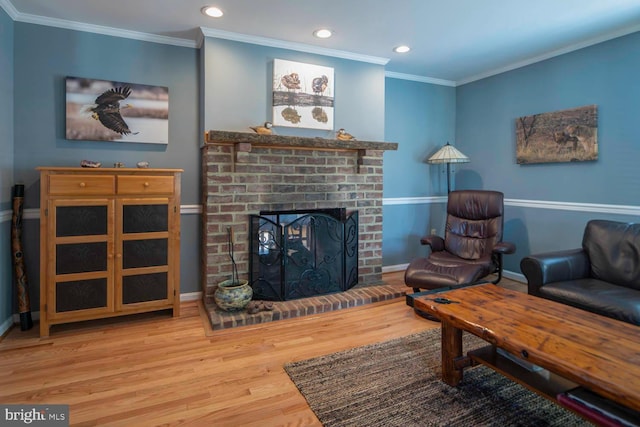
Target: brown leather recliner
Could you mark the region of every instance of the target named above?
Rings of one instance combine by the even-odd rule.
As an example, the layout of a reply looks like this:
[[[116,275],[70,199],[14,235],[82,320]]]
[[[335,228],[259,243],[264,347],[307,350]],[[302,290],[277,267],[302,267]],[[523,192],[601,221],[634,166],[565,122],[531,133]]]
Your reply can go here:
[[[497,279],[491,283],[498,283],[502,276],[502,255],[515,252],[515,245],[508,242],[502,242],[503,235],[504,199],[503,193],[495,191],[473,190],[451,191],[448,197],[446,226],[444,240],[441,236],[432,235],[421,238],[421,244],[431,246],[431,255],[413,260],[405,272],[405,284],[417,292],[422,289],[454,288],[475,283],[493,273],[498,273]]]

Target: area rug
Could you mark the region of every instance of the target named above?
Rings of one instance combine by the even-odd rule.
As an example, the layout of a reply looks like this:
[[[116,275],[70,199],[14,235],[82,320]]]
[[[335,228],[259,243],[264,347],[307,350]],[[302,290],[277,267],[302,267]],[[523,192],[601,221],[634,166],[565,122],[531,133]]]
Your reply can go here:
[[[457,387],[450,387],[441,381],[440,329],[434,329],[406,337],[353,349],[316,358],[287,364],[284,368],[324,426],[421,426],[502,426],[554,426],[563,427],[592,425],[573,414],[484,366],[465,369],[463,382]],[[463,345],[465,351],[486,345],[485,341],[464,332]]]

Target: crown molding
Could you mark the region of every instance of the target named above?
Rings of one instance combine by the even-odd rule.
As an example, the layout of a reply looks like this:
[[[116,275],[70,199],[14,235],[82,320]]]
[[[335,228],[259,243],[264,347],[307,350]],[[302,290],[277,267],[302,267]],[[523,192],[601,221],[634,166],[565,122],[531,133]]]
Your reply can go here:
[[[385,71],[385,77],[397,79],[414,81],[418,82],[427,83],[445,86],[456,87],[457,83],[454,81],[446,80],[417,75],[408,74],[390,71]]]
[[[351,52],[326,48],[300,43],[238,33],[203,27],[200,27],[203,37],[209,37],[229,40],[258,45],[291,50],[344,59],[381,65],[386,65],[391,59],[385,58],[359,54]]]
[[[13,9],[13,14],[7,11],[14,21],[60,28],[93,33],[142,41],[191,48],[197,48],[196,42],[192,40],[159,35],[90,24],[80,22],[23,13],[18,12],[11,4],[8,0],[0,0],[0,5],[7,10],[6,5]]]
[[[534,57],[529,58],[506,66],[465,78],[457,81],[455,85],[459,86],[520,68],[578,50],[620,37],[640,31],[640,23],[632,26],[596,37],[574,44]]]
[[[9,0],[0,0],[0,7],[5,10],[5,11],[9,16],[11,19],[15,21],[19,13],[17,10]]]

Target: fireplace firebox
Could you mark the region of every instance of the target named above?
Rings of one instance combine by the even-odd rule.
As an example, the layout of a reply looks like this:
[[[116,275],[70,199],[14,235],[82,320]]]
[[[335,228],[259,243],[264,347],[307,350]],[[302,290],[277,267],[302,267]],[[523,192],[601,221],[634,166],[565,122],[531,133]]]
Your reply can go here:
[[[249,260],[250,283],[253,289],[255,299],[282,301],[340,292],[350,289],[358,283],[358,212],[354,211],[348,215],[345,208],[325,209],[277,211],[261,211],[259,215],[250,215],[249,231],[251,252]]]

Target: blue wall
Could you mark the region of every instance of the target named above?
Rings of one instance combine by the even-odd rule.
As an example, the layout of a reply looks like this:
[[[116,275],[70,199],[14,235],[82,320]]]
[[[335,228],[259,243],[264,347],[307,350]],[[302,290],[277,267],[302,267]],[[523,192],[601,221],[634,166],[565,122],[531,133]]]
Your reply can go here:
[[[271,120],[271,91],[274,59],[282,59],[334,68],[335,88],[335,100],[334,119],[335,129],[344,128],[361,140],[383,141],[384,137],[385,93],[384,66],[294,51],[208,37],[204,40],[202,68],[204,105],[203,116],[204,130],[249,131],[248,127]],[[313,136],[333,138],[334,132],[296,128],[277,127],[276,132],[281,135]]]
[[[637,125],[640,94],[640,33],[635,33],[515,70],[461,86],[457,88],[456,111],[456,135],[459,148],[471,158],[471,162],[463,166],[456,176],[459,188],[483,188],[503,191],[507,199],[554,201],[564,204],[556,209],[543,209],[524,206],[510,206],[507,200],[505,239],[514,241],[518,247],[517,253],[507,257],[506,268],[519,273],[519,260],[530,253],[564,248],[579,247],[586,220],[593,218],[607,218],[625,221],[638,221],[638,215],[612,215],[608,206],[588,212],[573,211],[572,203],[638,206],[640,199],[640,170],[637,164],[640,154],[640,129]],[[516,165],[515,142],[515,121],[517,117],[592,104],[598,106],[598,134],[599,158],[596,162]]]
[[[384,158],[384,196],[386,200],[383,211],[383,266],[390,266],[403,264],[418,256],[426,254],[425,248],[420,245],[419,239],[430,232],[431,228],[436,228],[441,235],[443,228],[444,203],[435,203],[415,202],[415,198],[422,198],[446,194],[446,176],[442,167],[427,164],[426,160],[448,141],[455,143],[455,88],[413,81],[387,78],[385,100],[385,140],[399,143],[398,151],[386,152]],[[392,201],[388,199],[401,198],[406,200]]]
[[[12,311],[12,256],[10,243],[11,215],[11,204],[13,180],[14,133],[13,118],[14,104],[13,63],[14,51],[13,47],[14,37],[14,24],[10,17],[0,7],[0,110],[3,114],[0,114],[0,141],[0,334],[6,329],[5,323],[10,318]]]
[[[34,169],[38,166],[79,166],[81,159],[96,160],[108,165],[119,161],[130,167],[140,160],[149,161],[152,167],[185,169],[182,179],[182,205],[198,205],[200,197],[200,133],[198,127],[198,51],[194,49],[140,41],[16,22],[14,36],[14,54],[15,122],[13,180],[25,183],[25,209],[39,208],[39,173]],[[70,141],[65,139],[65,76],[74,76],[164,86],[169,88],[169,145],[84,141]],[[198,243],[200,239],[200,215],[182,215],[181,238],[181,293],[200,291]],[[39,306],[39,225],[37,220],[25,221],[24,234],[25,254],[33,311]]]

